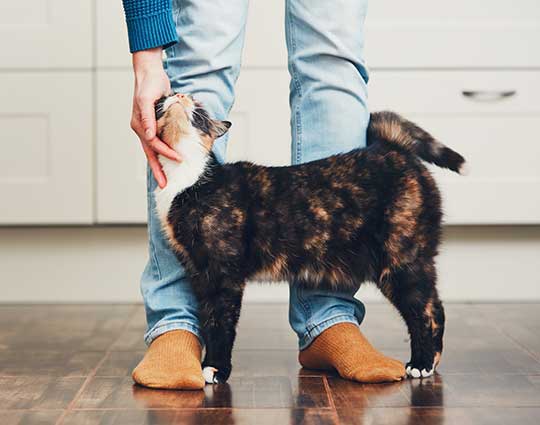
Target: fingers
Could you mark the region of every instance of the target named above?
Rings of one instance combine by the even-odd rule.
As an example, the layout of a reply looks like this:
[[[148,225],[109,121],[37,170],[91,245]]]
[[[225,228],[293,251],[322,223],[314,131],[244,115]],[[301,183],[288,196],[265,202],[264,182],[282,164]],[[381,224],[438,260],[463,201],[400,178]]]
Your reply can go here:
[[[153,151],[166,157],[173,160],[180,162],[181,158],[179,154],[165,143],[155,136],[154,138],[146,143]]]
[[[142,146],[153,175],[159,187],[163,189],[167,183],[166,177],[163,171],[160,163],[155,152],[143,141],[141,141]]]
[[[137,100],[138,105],[140,113],[140,121],[142,128],[144,137],[147,142],[149,142],[156,137],[156,124],[154,108],[154,104],[151,99],[142,97]]]

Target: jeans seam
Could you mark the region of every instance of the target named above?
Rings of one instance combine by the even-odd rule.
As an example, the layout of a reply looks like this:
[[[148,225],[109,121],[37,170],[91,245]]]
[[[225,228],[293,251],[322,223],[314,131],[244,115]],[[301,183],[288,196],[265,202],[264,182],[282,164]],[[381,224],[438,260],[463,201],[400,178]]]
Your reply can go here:
[[[302,143],[301,139],[302,133],[302,120],[299,106],[297,106],[294,111],[292,111],[295,121],[293,129],[294,133],[293,141],[294,147],[294,163],[300,163],[302,159]],[[290,0],[286,0],[286,23],[288,30],[289,58],[293,57],[296,50],[295,32],[290,9]],[[297,94],[299,98],[302,98],[302,86],[300,81],[299,74],[297,71],[293,60],[289,59],[289,67],[291,74],[292,81],[296,89]]]
[[[331,317],[324,320],[316,325],[312,325],[307,329],[305,334],[300,338],[299,343],[299,349],[302,350],[308,347],[314,339],[324,331],[333,325],[339,323],[353,323],[359,326],[357,319],[354,315],[342,313]],[[316,329],[320,329],[323,328],[317,335],[313,335],[313,333]],[[342,318],[346,320],[337,320]],[[329,324],[331,326],[325,326]]]
[[[297,289],[297,299],[299,303],[302,307],[304,309],[305,315],[308,319],[306,321],[306,332],[309,332],[309,326],[308,324],[310,319],[312,315],[311,305],[303,298],[301,290]]]
[[[183,320],[178,320],[156,325],[151,331],[147,332],[144,339],[146,344],[149,345],[159,336],[169,331],[176,330],[187,330],[191,332],[197,336],[202,346],[203,344],[199,335],[200,329],[195,325],[187,321]],[[167,328],[164,332],[158,332],[164,328]],[[181,324],[183,326],[177,326]]]
[[[152,198],[154,195],[152,188],[151,181],[153,177],[150,167],[147,164],[147,184],[149,189],[147,197],[148,209],[148,221],[147,225],[148,229],[149,249],[152,262],[155,266],[157,272],[158,280],[162,280],[162,275],[158,260],[156,253],[155,245],[153,239],[153,233],[151,230],[155,225],[154,215],[155,213],[153,205]]]
[[[308,327],[307,328],[307,333],[310,333],[315,329],[329,322],[341,317],[349,317],[355,320],[356,316],[353,314],[344,313],[340,313],[340,314],[335,315],[325,319],[325,320],[317,324],[312,324]]]

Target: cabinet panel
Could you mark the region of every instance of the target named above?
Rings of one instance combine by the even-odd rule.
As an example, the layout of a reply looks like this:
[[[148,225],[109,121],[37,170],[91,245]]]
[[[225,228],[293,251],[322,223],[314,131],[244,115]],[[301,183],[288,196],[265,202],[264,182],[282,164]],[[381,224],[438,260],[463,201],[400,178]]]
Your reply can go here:
[[[249,5],[248,20],[246,30],[246,36],[243,59],[244,66],[249,67],[276,67],[286,69],[287,65],[287,55],[284,20],[285,22],[285,1],[278,2],[263,0],[252,0]]]
[[[146,162],[139,140],[130,128],[131,107],[133,87],[133,77],[131,71],[101,71],[97,71],[97,97],[96,101],[97,147],[96,155],[97,177],[97,221],[103,223],[137,223],[146,221]]]
[[[131,56],[129,50],[127,29],[121,0],[116,1],[104,0],[96,0],[96,63],[98,68],[113,68],[117,67],[131,68]]]
[[[59,73],[3,74],[0,83],[0,131],[3,143],[0,159],[0,189],[3,199],[0,205],[0,224],[92,223],[92,97],[90,73]]]
[[[446,222],[453,224],[471,224],[540,223],[540,169],[537,164],[540,153],[540,146],[537,128],[540,121],[540,107],[537,100],[540,95],[540,73],[536,71],[526,72],[375,72],[370,85],[370,106],[372,110],[387,109],[395,110],[423,126],[444,143],[452,147],[465,156],[470,166],[470,174],[464,177],[433,167],[433,171],[441,185],[445,200]]]
[[[229,118],[233,124],[231,128],[227,154],[228,161],[243,160],[249,160],[265,165],[285,165],[290,164],[291,152],[291,139],[290,135],[288,93],[289,76],[286,70],[244,70],[239,78],[236,91],[236,101]]]
[[[0,1],[0,50],[2,54],[0,61],[0,69],[12,69],[29,68],[33,69],[56,68],[90,68],[92,64],[92,17],[93,13],[92,0],[29,0],[25,1]]]
[[[540,3],[536,0],[518,0],[511,2],[504,0],[458,0],[443,3],[430,0],[411,0],[404,2],[389,0],[370,1],[366,27],[366,58],[369,66],[391,68],[417,67],[459,68],[468,67],[540,67],[540,50],[537,45],[540,38]]]

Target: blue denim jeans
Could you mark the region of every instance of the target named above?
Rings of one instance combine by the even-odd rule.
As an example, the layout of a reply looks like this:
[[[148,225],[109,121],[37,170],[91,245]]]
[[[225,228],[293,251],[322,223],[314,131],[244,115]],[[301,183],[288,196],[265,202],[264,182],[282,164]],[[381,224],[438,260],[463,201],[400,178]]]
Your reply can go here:
[[[315,160],[365,145],[369,116],[366,99],[368,74],[363,59],[363,29],[368,0],[286,0],[286,36],[289,70],[291,75],[290,96],[293,164]],[[164,65],[175,91],[190,93],[203,103],[213,116],[220,119],[226,118],[234,100],[234,86],[239,73],[246,23],[248,0],[173,0],[174,15],[180,42],[167,50]],[[148,209],[149,261],[142,276],[141,287],[146,309],[148,329],[144,339],[148,344],[159,335],[173,329],[185,329],[199,336],[197,313],[197,303],[183,269],[170,249],[160,229],[152,193],[157,183],[149,172],[148,177]],[[361,323],[365,312],[363,304],[354,298],[354,292],[342,293],[307,290],[291,284],[289,318],[291,326],[298,336],[300,349],[304,349],[325,329],[339,322]],[[224,161],[227,139],[223,137],[215,143],[214,150],[219,160]]]

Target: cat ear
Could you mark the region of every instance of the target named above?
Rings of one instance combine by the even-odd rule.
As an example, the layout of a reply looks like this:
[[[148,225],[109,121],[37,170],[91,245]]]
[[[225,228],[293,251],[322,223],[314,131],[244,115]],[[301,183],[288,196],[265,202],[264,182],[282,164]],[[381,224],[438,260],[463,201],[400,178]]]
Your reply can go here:
[[[230,121],[212,120],[212,134],[216,139],[224,135],[228,131],[232,124]]]

